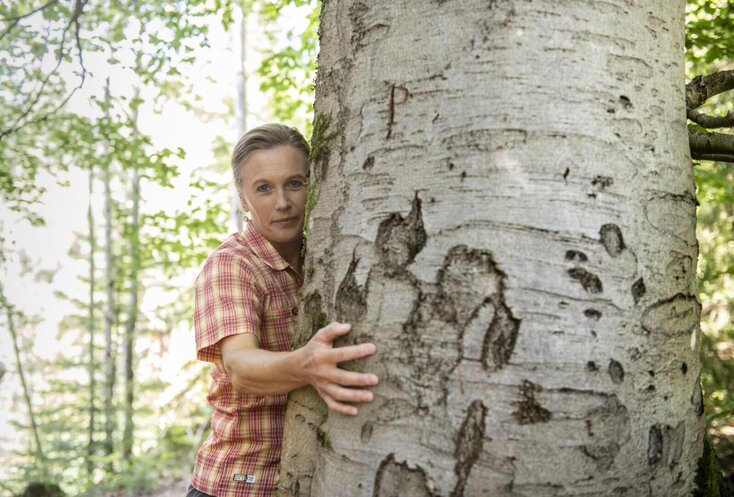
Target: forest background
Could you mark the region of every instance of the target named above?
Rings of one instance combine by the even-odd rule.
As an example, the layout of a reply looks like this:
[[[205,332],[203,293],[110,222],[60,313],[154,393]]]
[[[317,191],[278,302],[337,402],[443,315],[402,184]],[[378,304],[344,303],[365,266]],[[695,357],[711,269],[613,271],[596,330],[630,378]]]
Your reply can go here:
[[[19,495],[34,481],[53,482],[70,495],[100,495],[123,491],[137,494],[171,481],[184,481],[189,477],[196,448],[207,435],[210,410],[205,403],[209,369],[194,359],[192,282],[204,257],[238,226],[229,173],[229,153],[238,136],[249,127],[273,120],[291,123],[310,135],[320,6],[316,0],[187,0],[89,4],[84,0],[0,2],[0,236],[0,392],[0,494]],[[703,381],[707,427],[718,450],[721,471],[734,486],[734,324],[734,164],[694,160],[698,202],[699,294],[702,305]],[[686,78],[734,68],[734,10],[726,0],[691,0],[687,1]],[[734,111],[734,99],[725,92],[710,100],[703,110],[720,115]]]

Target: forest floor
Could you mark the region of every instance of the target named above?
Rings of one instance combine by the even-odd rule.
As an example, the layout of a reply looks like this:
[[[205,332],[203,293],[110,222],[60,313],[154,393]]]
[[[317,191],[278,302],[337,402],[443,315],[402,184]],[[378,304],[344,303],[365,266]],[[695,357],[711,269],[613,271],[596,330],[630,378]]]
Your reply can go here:
[[[138,491],[128,491],[120,490],[106,494],[105,497],[185,497],[189,486],[189,479],[177,480],[167,482],[163,484],[157,489],[142,493]]]

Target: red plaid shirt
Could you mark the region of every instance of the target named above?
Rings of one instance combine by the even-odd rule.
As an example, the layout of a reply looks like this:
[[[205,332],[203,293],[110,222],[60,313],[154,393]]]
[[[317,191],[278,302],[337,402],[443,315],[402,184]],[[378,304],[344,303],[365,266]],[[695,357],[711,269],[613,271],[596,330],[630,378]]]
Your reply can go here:
[[[250,223],[246,223],[244,233],[232,235],[208,257],[195,283],[195,300],[194,323],[198,359],[211,362],[212,383],[207,397],[213,409],[210,436],[198,450],[192,481],[193,486],[202,492],[219,497],[265,497],[274,494],[281,453],[286,395],[261,396],[236,393],[222,363],[219,342],[225,337],[241,333],[251,333],[258,337],[260,348],[275,351],[289,351],[299,303],[299,290],[303,279],[254,228]]]

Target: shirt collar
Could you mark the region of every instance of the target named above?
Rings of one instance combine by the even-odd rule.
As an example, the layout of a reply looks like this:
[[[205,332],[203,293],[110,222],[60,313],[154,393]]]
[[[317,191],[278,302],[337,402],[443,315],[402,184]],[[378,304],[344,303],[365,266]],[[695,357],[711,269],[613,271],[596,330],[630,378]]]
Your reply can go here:
[[[252,252],[266,263],[270,267],[275,270],[284,270],[290,266],[271,244],[268,240],[263,237],[254,227],[251,222],[247,221],[244,225],[242,233],[240,235]]]

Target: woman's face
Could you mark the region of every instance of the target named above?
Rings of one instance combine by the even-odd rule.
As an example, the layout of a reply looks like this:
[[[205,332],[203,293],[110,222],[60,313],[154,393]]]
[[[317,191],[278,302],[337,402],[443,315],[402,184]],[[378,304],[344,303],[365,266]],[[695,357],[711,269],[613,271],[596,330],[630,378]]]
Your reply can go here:
[[[306,178],[308,171],[308,161],[304,152],[290,145],[282,145],[273,148],[255,151],[249,157],[241,169],[241,200],[244,211],[248,213],[254,228],[274,246],[283,255],[282,249],[300,249],[304,221],[307,192]]]

